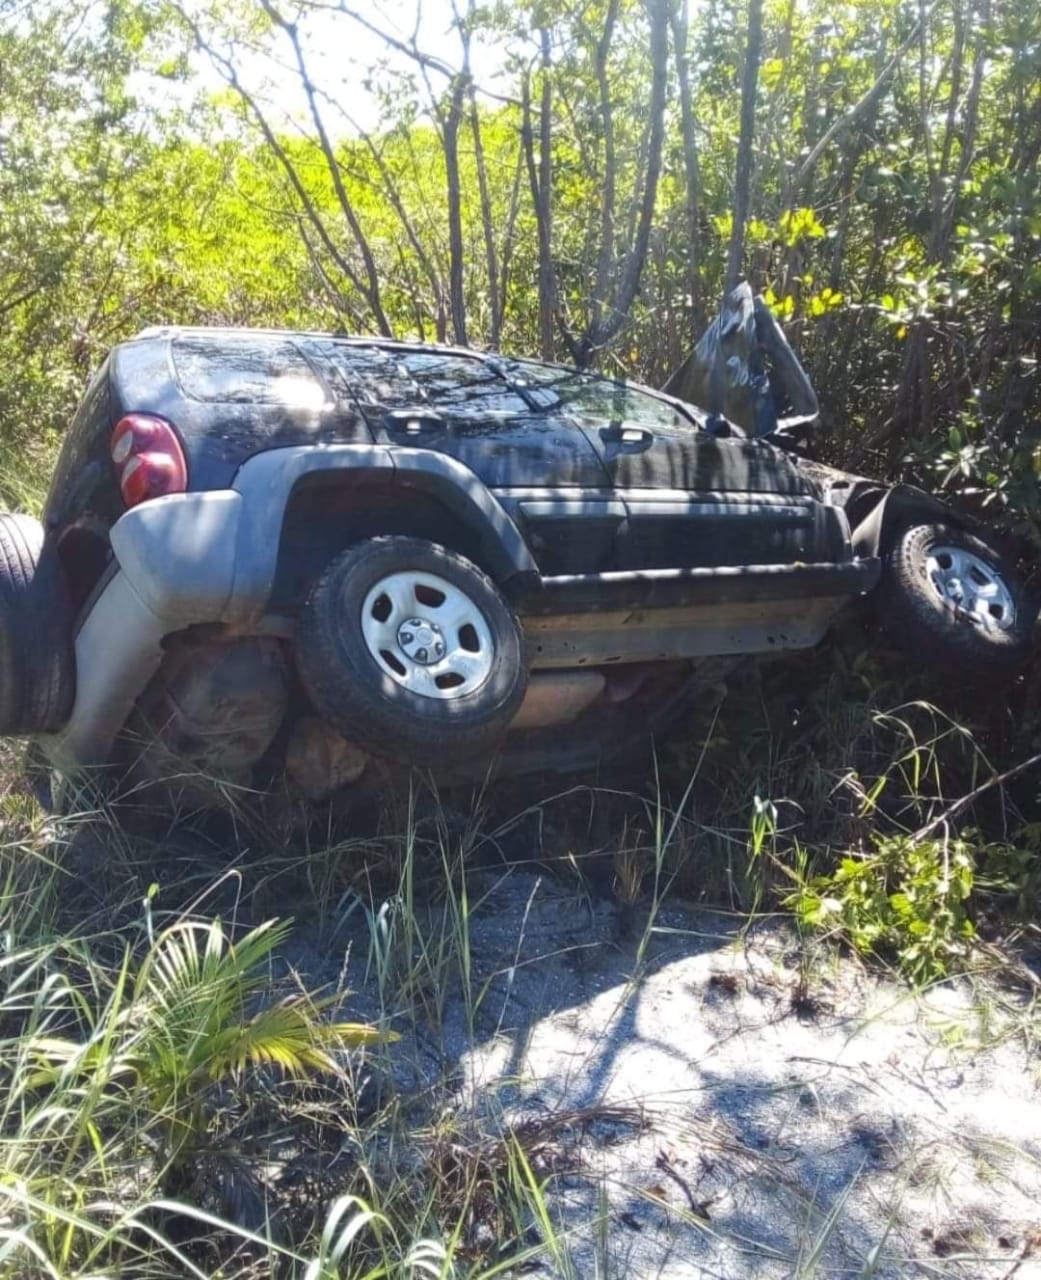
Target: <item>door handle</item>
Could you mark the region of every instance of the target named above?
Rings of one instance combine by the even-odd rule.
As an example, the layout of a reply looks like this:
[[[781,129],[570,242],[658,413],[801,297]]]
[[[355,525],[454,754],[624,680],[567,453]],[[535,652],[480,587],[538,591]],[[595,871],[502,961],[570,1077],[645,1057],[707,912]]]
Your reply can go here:
[[[634,447],[645,447],[653,443],[654,437],[653,432],[645,428],[631,426],[623,424],[613,424],[600,430],[601,438],[604,442]]]
[[[383,416],[383,425],[388,430],[410,435],[420,435],[447,430],[447,423],[441,414],[434,410],[423,406],[409,408],[398,408],[387,410]]]

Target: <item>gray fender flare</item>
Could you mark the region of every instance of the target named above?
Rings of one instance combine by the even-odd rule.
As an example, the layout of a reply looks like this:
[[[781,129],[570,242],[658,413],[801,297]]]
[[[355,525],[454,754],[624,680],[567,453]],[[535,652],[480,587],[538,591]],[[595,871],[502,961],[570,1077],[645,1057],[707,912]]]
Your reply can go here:
[[[863,557],[883,556],[887,551],[896,532],[911,523],[937,521],[962,528],[971,532],[979,529],[979,522],[953,509],[931,495],[910,485],[898,485],[881,495],[880,499],[852,530],[851,539],[854,553]]]
[[[477,536],[481,560],[488,568],[493,579],[501,585],[508,582],[515,586],[518,579],[526,586],[534,586],[540,579],[539,570],[528,546],[513,520],[495,496],[469,468],[451,457],[422,450],[396,449],[391,455],[394,466],[394,485],[426,493],[440,501]]]
[[[360,445],[271,449],[249,459],[241,466],[233,482],[233,490],[241,496],[242,506],[236,536],[234,581],[224,616],[229,621],[252,622],[265,610],[273,587],[285,513],[294,488],[304,477],[321,472],[343,472],[345,482],[358,483],[379,475],[393,485],[422,491],[437,499],[474,533],[483,563],[499,584],[538,581],[538,568],[519,530],[493,494],[471,470],[453,458],[426,450]]]

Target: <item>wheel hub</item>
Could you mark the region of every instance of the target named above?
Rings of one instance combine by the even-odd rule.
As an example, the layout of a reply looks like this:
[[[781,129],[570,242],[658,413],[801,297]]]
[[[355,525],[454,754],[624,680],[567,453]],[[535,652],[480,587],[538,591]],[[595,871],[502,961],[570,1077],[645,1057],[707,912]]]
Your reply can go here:
[[[957,615],[984,631],[1006,631],[1014,624],[1016,615],[1015,599],[998,571],[982,557],[956,545],[935,545],[930,551],[926,561],[926,572],[936,594],[953,607]]]
[[[445,643],[441,628],[435,623],[426,619],[415,617],[404,621],[397,631],[397,644],[402,653],[411,660],[425,666],[433,665],[442,659],[445,653]]]
[[[381,577],[368,591],[361,612],[361,630],[370,655],[385,677],[416,696],[441,701],[454,701],[477,691],[491,676],[496,656],[492,633],[483,611],[461,586],[425,570],[405,568]]]

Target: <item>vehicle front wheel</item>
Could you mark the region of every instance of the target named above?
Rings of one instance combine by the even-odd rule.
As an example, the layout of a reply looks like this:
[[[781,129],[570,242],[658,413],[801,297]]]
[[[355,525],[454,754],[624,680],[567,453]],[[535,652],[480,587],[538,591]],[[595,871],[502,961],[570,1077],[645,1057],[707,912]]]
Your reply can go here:
[[[425,767],[473,757],[494,747],[518,709],[528,684],[522,633],[517,616],[493,582],[469,560],[436,544],[415,538],[386,536],[353,545],[336,558],[311,590],[299,620],[296,653],[302,683],[317,712],[351,741],[377,756]]]
[[[1013,675],[1028,657],[1037,609],[1009,561],[986,542],[955,526],[939,523],[909,525],[897,535],[886,557],[879,592],[880,620],[897,644],[927,664],[997,677]]]

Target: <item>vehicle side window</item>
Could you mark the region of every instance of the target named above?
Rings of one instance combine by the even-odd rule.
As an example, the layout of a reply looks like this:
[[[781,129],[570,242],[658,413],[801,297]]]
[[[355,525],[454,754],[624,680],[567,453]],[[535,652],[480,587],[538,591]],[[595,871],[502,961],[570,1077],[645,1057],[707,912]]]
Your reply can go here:
[[[403,354],[398,361],[409,373],[423,394],[424,400],[456,417],[481,416],[488,414],[527,414],[531,409],[521,394],[511,388],[499,372],[485,361],[452,354],[419,352]]]
[[[667,402],[638,387],[565,368],[518,361],[511,366],[513,381],[524,388],[547,409],[562,407],[583,426],[596,427],[612,424],[621,424],[652,429],[668,428],[691,430],[695,424]]]
[[[346,346],[330,343],[328,349],[322,352],[329,358],[331,367],[346,389],[364,406],[380,408],[395,408],[415,405],[422,402],[422,397],[412,378],[399,362],[380,349],[358,346]]]
[[[284,340],[255,337],[237,339],[222,334],[211,337],[190,335],[176,338],[171,346],[178,379],[186,395],[198,401],[221,403],[281,404],[300,406],[321,406],[328,398],[326,390],[303,354],[295,344]]]
[[[481,359],[437,352],[380,350],[376,348],[350,347],[333,351],[335,367],[361,404],[391,408],[428,404],[454,419],[492,415],[528,414],[532,410],[521,394],[515,391],[495,368]]]

